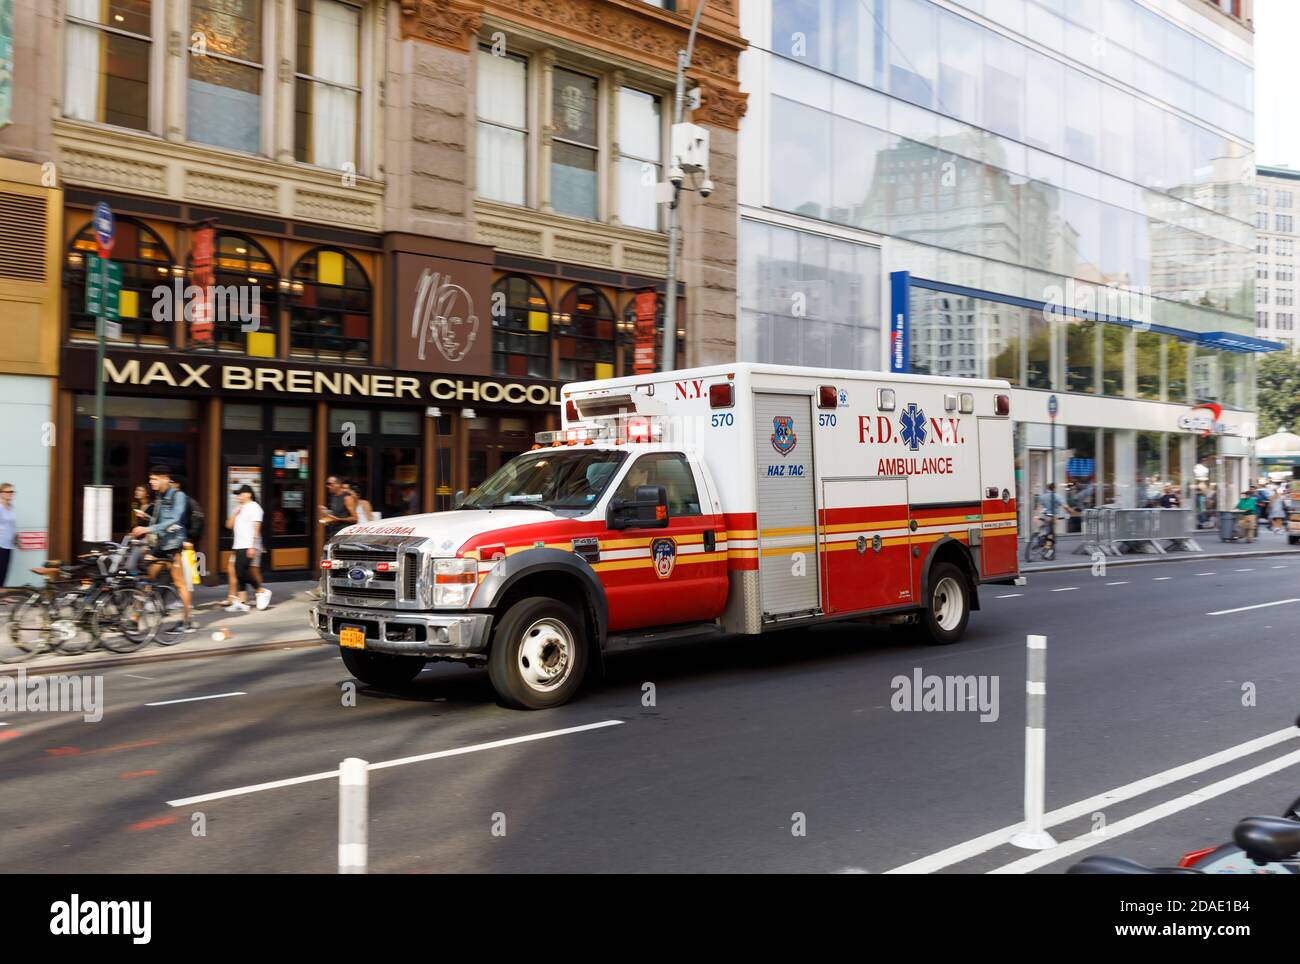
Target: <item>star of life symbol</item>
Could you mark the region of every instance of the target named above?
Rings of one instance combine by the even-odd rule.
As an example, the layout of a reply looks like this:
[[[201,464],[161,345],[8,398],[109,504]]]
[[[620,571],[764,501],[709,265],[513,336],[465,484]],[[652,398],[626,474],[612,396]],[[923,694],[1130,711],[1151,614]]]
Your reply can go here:
[[[900,414],[900,432],[902,440],[912,451],[916,451],[926,442],[925,414],[914,402],[909,404]]]
[[[774,449],[783,456],[789,455],[797,443],[797,437],[794,431],[794,420],[792,416],[774,416],[773,421],[773,433],[771,437],[771,443]]]

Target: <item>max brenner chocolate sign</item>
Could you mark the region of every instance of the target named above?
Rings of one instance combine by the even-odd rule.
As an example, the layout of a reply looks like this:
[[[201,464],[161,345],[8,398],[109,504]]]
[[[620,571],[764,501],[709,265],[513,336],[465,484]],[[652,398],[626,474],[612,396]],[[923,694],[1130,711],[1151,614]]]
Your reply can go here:
[[[523,382],[447,374],[429,376],[365,370],[301,366],[269,362],[252,364],[247,359],[177,360],[137,354],[109,353],[103,361],[106,389],[122,386],[141,393],[186,394],[244,393],[260,395],[387,400],[414,403],[502,404],[535,407],[559,406],[561,401],[558,383]],[[93,389],[94,352],[68,349],[64,357],[65,380],[72,388]]]

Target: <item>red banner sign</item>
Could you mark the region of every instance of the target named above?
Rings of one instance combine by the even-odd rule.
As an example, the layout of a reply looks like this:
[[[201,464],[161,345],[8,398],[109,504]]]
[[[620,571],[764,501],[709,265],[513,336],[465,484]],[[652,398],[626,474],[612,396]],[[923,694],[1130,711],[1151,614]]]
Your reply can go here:
[[[214,282],[213,261],[214,227],[208,223],[191,230],[190,269],[191,284],[196,285],[204,294],[191,305],[190,336],[192,343],[211,344],[213,340],[213,326],[210,314],[210,299],[208,295]]]
[[[634,304],[636,319],[633,366],[635,375],[654,373],[656,366],[655,361],[657,333],[656,322],[658,302],[657,295],[652,291],[638,293],[635,297]]]

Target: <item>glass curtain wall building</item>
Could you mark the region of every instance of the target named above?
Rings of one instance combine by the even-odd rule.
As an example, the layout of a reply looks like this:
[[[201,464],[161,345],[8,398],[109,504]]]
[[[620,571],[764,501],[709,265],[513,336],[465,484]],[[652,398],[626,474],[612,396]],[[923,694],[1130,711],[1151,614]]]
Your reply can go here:
[[[1256,353],[1272,346],[1255,338],[1252,35],[1247,25],[1216,8],[1172,0],[744,0],[741,26],[752,47],[742,57],[742,84],[750,96],[740,142],[741,241],[738,352],[740,359],[968,376],[1006,378],[1016,386],[1017,448],[1022,507],[1053,477],[1076,506],[1146,505],[1172,484],[1187,505],[1202,489],[1220,501],[1248,478]],[[1215,403],[1224,411],[1207,443],[1183,426],[1199,403]],[[902,313],[908,328],[908,357],[891,360],[885,330]],[[1047,398],[1055,394],[1061,407],[1054,439],[1049,426]],[[902,298],[891,297],[891,276],[907,272]]]

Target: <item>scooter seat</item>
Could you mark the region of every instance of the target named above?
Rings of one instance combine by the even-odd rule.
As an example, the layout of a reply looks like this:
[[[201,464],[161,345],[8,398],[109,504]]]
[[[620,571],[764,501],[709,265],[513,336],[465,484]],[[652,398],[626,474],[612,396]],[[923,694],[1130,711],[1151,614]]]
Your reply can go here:
[[[1127,858],[1103,855],[1096,855],[1088,857],[1067,869],[1066,874],[1101,874],[1112,875],[1169,874],[1200,873],[1194,870],[1185,868],[1159,868],[1149,867]]]
[[[1274,816],[1256,816],[1247,818],[1238,823],[1233,832],[1234,842],[1252,859],[1258,862],[1275,862],[1294,858],[1300,854],[1300,821]]]

